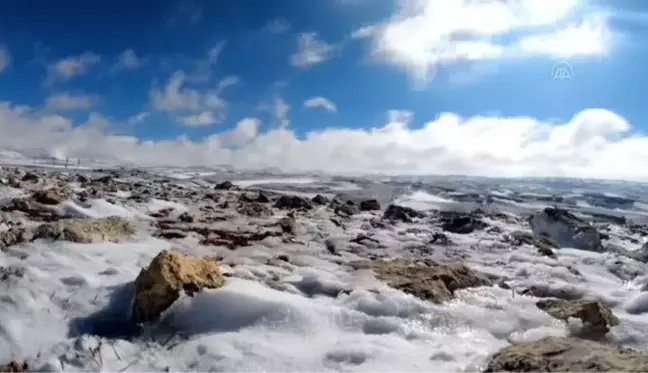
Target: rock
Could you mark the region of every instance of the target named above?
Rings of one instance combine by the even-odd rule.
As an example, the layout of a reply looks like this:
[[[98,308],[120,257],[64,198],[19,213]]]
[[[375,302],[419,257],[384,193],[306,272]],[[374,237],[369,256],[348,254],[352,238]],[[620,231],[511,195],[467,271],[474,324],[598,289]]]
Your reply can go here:
[[[359,207],[361,211],[374,211],[381,210],[381,206],[378,200],[374,199],[369,199],[371,200],[367,200],[361,201]]]
[[[438,303],[452,299],[456,290],[475,287],[492,285],[490,281],[483,275],[459,263],[452,263],[446,264],[427,259],[416,263],[396,259],[390,261],[374,260],[372,266],[378,278],[387,282],[389,286],[423,299]]]
[[[440,245],[449,245],[451,241],[450,240],[445,234],[439,232],[435,232],[433,235],[432,239],[430,240],[429,244],[434,244],[436,243]]]
[[[23,228],[15,227],[8,230],[0,232],[0,250],[4,250],[9,247],[17,244],[30,241],[32,238],[32,234],[27,230]]]
[[[76,177],[77,182],[84,184],[90,182],[90,180],[87,176],[79,174]]]
[[[307,199],[297,196],[282,195],[275,204],[275,207],[282,209],[311,209],[312,205]]]
[[[610,329],[610,328],[619,324],[619,319],[613,314],[611,310],[599,302],[583,300],[567,300],[545,299],[537,302],[536,306],[557,319],[567,322],[569,318],[579,318],[587,328],[587,331],[599,335],[605,335]]]
[[[620,372],[648,372],[648,354],[633,350],[621,348],[587,340],[572,338],[547,337],[536,341],[505,347],[492,356],[484,372]]]
[[[113,176],[109,175],[105,175],[107,176],[100,177],[93,180],[93,182],[101,184],[110,184],[114,183],[114,179]]]
[[[549,207],[533,215],[529,220],[533,232],[535,236],[540,237],[545,236],[549,238],[560,247],[564,247],[597,252],[603,252],[605,249],[601,242],[601,235],[592,225],[577,217],[568,211],[553,207]]]
[[[624,248],[617,245],[611,244],[607,244],[607,250],[610,251],[615,252],[619,254],[627,257],[644,263],[648,263],[648,242],[643,244],[641,248],[637,250],[628,250]]]
[[[329,238],[324,241],[324,243],[326,248],[329,253],[333,255],[340,256],[339,249],[338,251],[337,244],[331,239]]]
[[[230,190],[234,188],[234,184],[230,181],[223,181],[223,182],[216,184],[214,189],[219,190]]]
[[[270,198],[264,193],[261,191],[257,191],[259,192],[247,192],[242,194],[240,198],[241,201],[246,202],[266,203],[270,203]]]
[[[268,217],[273,215],[273,211],[271,207],[265,204],[257,202],[253,202],[251,203],[245,203],[239,206],[237,210],[240,214],[259,218],[264,217]]]
[[[340,216],[345,217],[349,217],[354,215],[360,213],[360,208],[350,201],[347,202],[343,204],[342,204],[335,208],[335,213]]]
[[[329,203],[329,199],[319,194],[314,197],[310,200],[315,204],[320,205],[324,205],[328,203]]]
[[[195,220],[194,216],[188,213],[189,212],[185,212],[180,215],[179,214],[178,220],[185,223],[193,223]]]
[[[28,370],[28,364],[25,362],[11,361],[11,362],[5,365],[6,364],[0,364],[0,372],[20,373],[29,371]]]
[[[89,219],[65,219],[52,223],[40,225],[34,232],[34,239],[65,240],[80,243],[95,243],[110,240],[114,240],[127,235],[135,234],[135,229],[130,222],[119,217],[107,217],[109,218]]]
[[[33,173],[29,172],[28,172],[22,177],[22,181],[25,182],[37,182],[40,180],[39,176]]]
[[[392,204],[388,206],[383,215],[383,219],[394,221],[398,220],[409,223],[413,221],[412,218],[423,217],[423,214],[411,208]]]
[[[298,222],[294,216],[288,215],[289,216],[282,217],[279,221],[279,225],[284,233],[288,233],[294,235],[298,235],[305,234],[306,232],[303,226]]]
[[[32,199],[36,202],[46,205],[56,205],[68,199],[69,195],[66,190],[61,189],[54,188],[50,189],[37,191],[32,194]]]
[[[465,214],[451,213],[443,213],[441,219],[441,228],[445,231],[458,234],[469,234],[477,230],[481,230],[487,227],[487,224],[478,218],[477,217]]]
[[[26,272],[26,268],[22,267],[12,266],[6,267],[0,266],[0,281],[6,281],[11,278],[23,278]]]
[[[168,250],[164,250],[157,255],[146,269],[142,269],[134,283],[135,289],[134,299],[132,307],[132,319],[137,323],[149,322],[156,319],[178,299],[183,292],[190,296],[204,289],[211,289],[223,287],[224,278],[217,262],[212,258],[191,256]]]

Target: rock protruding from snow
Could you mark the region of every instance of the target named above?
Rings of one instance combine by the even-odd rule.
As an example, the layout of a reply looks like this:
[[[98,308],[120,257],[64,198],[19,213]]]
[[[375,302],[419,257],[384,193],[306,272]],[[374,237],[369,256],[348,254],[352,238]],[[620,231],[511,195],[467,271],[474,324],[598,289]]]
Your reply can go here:
[[[31,241],[32,235],[29,230],[21,227],[13,227],[8,230],[0,232],[0,250],[3,250],[13,245],[21,243]]]
[[[633,350],[581,339],[570,338],[547,337],[536,341],[515,345],[504,348],[491,357],[485,372],[625,372],[648,372],[648,354]]]
[[[230,181],[224,181],[215,185],[215,187],[216,190],[229,190],[234,188],[234,184]]]
[[[560,247],[570,248],[598,252],[604,251],[600,233],[593,226],[569,212],[558,208],[550,207],[543,210],[533,215],[529,220],[532,230],[535,235],[540,237],[544,236],[548,237]]]
[[[442,263],[431,260],[426,260],[413,263],[398,259],[388,261],[376,259],[373,263],[373,268],[378,278],[386,282],[389,286],[423,299],[438,303],[452,299],[456,290],[475,287],[491,285],[490,281],[483,275],[459,263]]]
[[[378,200],[374,199],[369,199],[371,200],[365,200],[360,202],[359,207],[361,211],[376,211],[381,210],[381,206]]]
[[[69,193],[63,189],[55,188],[44,190],[40,190],[33,193],[32,198],[34,201],[40,203],[44,205],[56,205],[68,199],[69,197]]]
[[[595,301],[581,300],[569,300],[545,299],[537,302],[536,306],[555,318],[567,322],[569,318],[579,318],[587,328],[587,331],[592,334],[603,335],[609,332],[610,328],[619,324],[619,319],[613,314],[611,310],[599,302]]]
[[[463,214],[452,212],[447,212],[442,214],[441,221],[441,228],[445,231],[458,234],[469,234],[477,230],[481,230],[487,227],[487,224],[477,217],[467,214]]]
[[[63,240],[79,243],[95,243],[105,241],[115,240],[124,236],[135,234],[135,229],[129,221],[119,217],[102,218],[92,219],[88,218],[84,219],[65,219],[52,223],[40,225],[34,232],[34,239],[40,239]]]
[[[423,217],[423,214],[411,208],[393,204],[388,206],[383,215],[383,219],[395,221],[401,221],[411,223],[413,218]]]
[[[276,201],[275,206],[276,208],[285,209],[308,209],[312,208],[312,204],[306,199],[298,196],[283,195]]]
[[[5,372],[18,373],[27,372],[28,370],[28,364],[25,362],[11,361],[10,363],[6,364],[0,364],[0,372]]]
[[[329,199],[319,194],[318,194],[311,199],[311,200],[314,204],[319,205],[324,205],[329,203]]]
[[[211,289],[222,287],[224,283],[224,278],[216,259],[188,255],[168,250],[164,250],[157,255],[146,269],[142,269],[135,281],[135,291],[132,309],[132,318],[134,322],[141,323],[155,320],[178,299],[183,292],[190,296],[206,288]]]

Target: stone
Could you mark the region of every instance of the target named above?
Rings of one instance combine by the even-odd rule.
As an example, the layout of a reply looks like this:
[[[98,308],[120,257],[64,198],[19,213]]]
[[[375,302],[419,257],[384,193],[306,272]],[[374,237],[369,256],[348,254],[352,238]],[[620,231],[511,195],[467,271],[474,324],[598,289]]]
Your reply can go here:
[[[443,213],[441,217],[441,228],[445,231],[458,234],[469,234],[477,230],[481,230],[487,227],[487,224],[480,219],[472,215],[456,213]]]
[[[261,203],[257,202],[252,202],[250,203],[244,203],[240,205],[237,209],[238,212],[243,215],[260,218],[265,217],[269,217],[273,215],[273,211],[271,207],[266,204]]]
[[[352,202],[350,201],[345,202],[347,203],[342,204],[335,208],[335,213],[340,216],[344,217],[348,217],[352,216],[361,212],[359,207],[357,206]]]
[[[27,172],[22,178],[22,181],[25,182],[37,182],[40,180],[39,176],[31,172]]]
[[[56,188],[52,188],[50,189],[37,191],[32,194],[32,198],[34,201],[44,205],[56,205],[68,199],[69,195],[65,190]]]
[[[413,218],[423,217],[423,214],[411,208],[392,204],[388,206],[383,215],[383,219],[387,220],[396,221],[400,221],[404,222],[411,223]]]
[[[30,241],[32,239],[32,235],[30,231],[20,227],[13,227],[8,230],[0,232],[0,250],[4,250],[9,247],[13,245]]]
[[[611,310],[599,302],[595,301],[581,300],[544,299],[537,302],[536,306],[550,315],[555,318],[566,322],[570,318],[579,318],[587,328],[588,332],[593,334],[602,335],[606,334],[613,326],[619,325],[619,319],[613,314]]]
[[[28,364],[25,362],[12,361],[7,364],[0,364],[0,372],[17,373],[27,372],[28,370]]]
[[[484,372],[644,372],[648,371],[648,354],[588,340],[573,338],[547,337],[536,341],[509,346],[502,349],[491,357]]]
[[[329,199],[319,194],[315,196],[310,200],[315,204],[320,205],[324,205],[328,203],[329,203]]]
[[[63,219],[53,223],[40,225],[34,232],[34,239],[64,240],[79,243],[96,243],[108,240],[115,240],[124,236],[135,234],[135,229],[128,220],[118,217],[92,219],[88,218],[84,219]]]
[[[531,216],[529,220],[533,233],[537,237],[548,237],[560,247],[570,248],[598,252],[603,252],[605,249],[601,242],[602,238],[596,228],[587,222],[577,217],[569,211],[553,207],[548,207]]]
[[[276,208],[285,209],[312,209],[312,204],[307,199],[297,196],[282,195],[276,202],[275,205]]]
[[[484,275],[475,271],[460,263],[442,263],[427,259],[419,262],[409,262],[399,259],[392,260],[374,260],[372,266],[379,279],[386,281],[389,286],[422,299],[438,303],[450,300],[454,297],[455,290],[492,285],[489,279]]]
[[[224,181],[217,184],[216,184],[214,189],[219,190],[230,190],[234,188],[234,184],[230,181]]]
[[[359,207],[361,211],[376,211],[381,210],[381,206],[378,200],[374,199],[369,199],[371,200],[365,200],[360,202]]]
[[[298,222],[294,216],[288,215],[289,216],[282,217],[279,221],[279,225],[284,233],[288,233],[294,235],[301,235],[306,233],[305,228]]]
[[[224,278],[216,259],[188,255],[168,250],[164,250],[157,255],[146,269],[142,269],[134,282],[135,290],[131,316],[134,322],[139,323],[154,321],[178,299],[182,293],[192,296],[203,289],[213,289],[222,287],[224,283]]]

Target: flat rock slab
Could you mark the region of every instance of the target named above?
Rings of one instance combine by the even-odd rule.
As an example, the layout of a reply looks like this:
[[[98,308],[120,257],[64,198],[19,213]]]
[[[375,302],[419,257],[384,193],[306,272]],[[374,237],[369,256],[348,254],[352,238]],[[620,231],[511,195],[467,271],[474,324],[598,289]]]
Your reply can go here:
[[[504,348],[492,356],[484,372],[648,372],[648,354],[629,349],[625,349],[592,341],[574,338],[547,337],[533,342],[515,345]]]

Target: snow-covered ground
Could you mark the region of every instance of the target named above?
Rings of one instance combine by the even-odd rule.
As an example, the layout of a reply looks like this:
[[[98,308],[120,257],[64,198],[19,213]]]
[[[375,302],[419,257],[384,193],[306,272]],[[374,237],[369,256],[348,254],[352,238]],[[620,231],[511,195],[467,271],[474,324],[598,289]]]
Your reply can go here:
[[[595,299],[610,307],[622,322],[608,336],[623,346],[648,350],[648,265],[610,252],[597,253],[569,248],[555,249],[555,258],[541,256],[532,245],[510,246],[504,237],[517,230],[531,232],[526,220],[483,218],[490,228],[467,234],[446,232],[450,245],[429,244],[431,237],[442,229],[427,219],[373,227],[370,222],[381,217],[384,211],[364,211],[347,218],[336,217],[331,209],[323,205],[297,216],[302,229],[288,241],[273,236],[233,250],[220,246],[203,245],[195,235],[171,240],[156,238],[153,214],[172,209],[172,218],[186,212],[200,216],[227,216],[226,220],[211,221],[211,226],[233,230],[259,230],[286,215],[285,210],[273,209],[270,216],[248,217],[211,202],[203,195],[213,192],[213,185],[156,186],[151,197],[140,201],[130,197],[138,193],[125,182],[118,191],[83,201],[73,197],[51,208],[60,216],[91,218],[118,216],[128,219],[139,228],[136,234],[110,242],[86,244],[41,239],[10,246],[0,253],[2,295],[0,299],[0,363],[26,359],[32,371],[399,371],[480,371],[491,354],[510,344],[569,334],[569,328],[536,307],[537,294],[520,295],[523,289],[536,288],[554,296]],[[191,254],[221,256],[221,267],[229,275],[224,287],[181,298],[156,325],[136,326],[129,320],[133,279],[164,248]],[[452,301],[434,304],[390,287],[362,263],[376,256],[459,261],[507,286],[487,286],[460,290]],[[441,193],[413,190],[396,198],[395,203],[423,211],[454,209],[458,202]],[[234,181],[240,188],[276,183],[318,183],[314,178],[284,179]],[[28,194],[22,189],[0,184],[0,204]],[[638,248],[642,238],[621,227],[612,227],[613,242],[623,244],[625,235],[639,241],[627,247]],[[26,219],[13,211],[2,215],[5,222]],[[376,242],[349,243],[360,234],[370,235]],[[337,243],[339,256],[327,251],[326,238]],[[545,206],[531,200],[518,203],[530,209]],[[235,191],[221,192],[222,199],[239,194]],[[289,260],[276,260],[278,255],[287,255]],[[330,196],[339,191],[332,185]],[[18,276],[8,269],[20,269]],[[341,219],[343,227],[331,220]],[[167,200],[158,193],[170,194]]]

